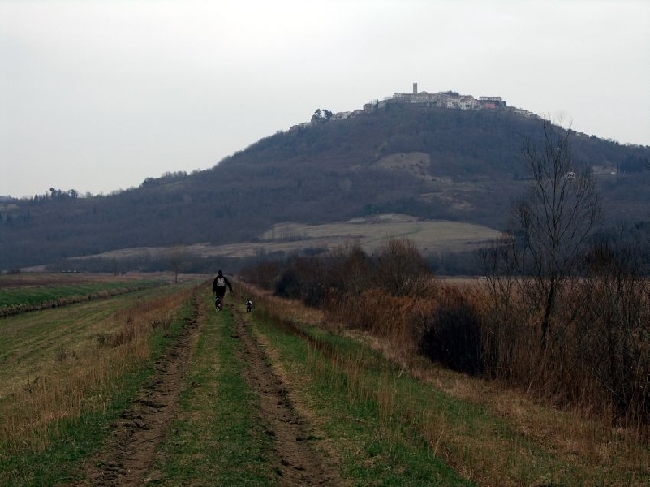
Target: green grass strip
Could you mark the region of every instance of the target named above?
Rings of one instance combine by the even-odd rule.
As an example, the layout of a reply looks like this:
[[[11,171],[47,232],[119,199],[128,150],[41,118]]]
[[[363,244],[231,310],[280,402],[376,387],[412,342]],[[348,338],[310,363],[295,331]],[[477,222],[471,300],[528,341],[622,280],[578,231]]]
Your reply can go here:
[[[24,305],[35,305],[43,303],[51,302],[65,298],[77,297],[96,296],[104,293],[116,291],[121,292],[127,292],[131,290],[140,289],[163,284],[163,281],[143,281],[106,282],[86,283],[81,283],[70,285],[23,286],[18,287],[0,288],[0,308],[4,307]]]
[[[178,417],[159,450],[157,465],[156,484],[168,486],[187,485],[257,486],[274,485],[277,474],[273,470],[273,444],[259,415],[258,398],[242,377],[245,365],[237,352],[241,345],[238,339],[233,337],[233,318],[228,309],[216,314],[211,298],[203,303],[208,313],[195,350],[187,379],[189,386],[182,395],[179,406],[180,410]]]
[[[299,386],[297,392],[305,398],[312,412],[319,418],[320,428],[336,447],[342,459],[342,476],[356,486],[470,486],[475,485],[462,478],[433,453],[414,423],[396,403],[388,405],[381,401],[394,397],[391,393],[380,394],[381,388],[391,388],[387,378],[396,375],[395,368],[376,353],[350,340],[330,335],[327,352],[323,353],[271,319],[264,319],[263,313],[256,313],[255,328],[269,340],[273,348],[279,352],[283,366]],[[322,331],[312,329],[322,340],[325,335]]]

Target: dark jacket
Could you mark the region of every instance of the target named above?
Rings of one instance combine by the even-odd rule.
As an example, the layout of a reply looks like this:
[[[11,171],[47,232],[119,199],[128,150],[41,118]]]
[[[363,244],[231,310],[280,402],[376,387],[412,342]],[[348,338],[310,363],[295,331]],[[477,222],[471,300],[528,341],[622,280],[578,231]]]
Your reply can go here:
[[[220,273],[214,279],[212,288],[213,292],[221,296],[225,295],[226,287],[229,289],[231,293],[233,292],[231,284],[227,278]]]

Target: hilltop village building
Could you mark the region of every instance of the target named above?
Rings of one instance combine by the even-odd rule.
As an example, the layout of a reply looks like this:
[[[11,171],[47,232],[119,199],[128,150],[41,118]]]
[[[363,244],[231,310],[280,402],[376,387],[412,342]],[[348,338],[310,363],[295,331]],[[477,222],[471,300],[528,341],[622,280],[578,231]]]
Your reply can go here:
[[[505,110],[529,118],[540,118],[535,114],[525,110],[507,106],[506,101],[497,96],[482,96],[477,99],[470,95],[462,95],[452,91],[433,93],[429,93],[425,91],[418,91],[417,83],[413,83],[412,93],[394,93],[393,97],[388,97],[383,100],[374,100],[365,104],[362,110],[339,112],[331,115],[327,120],[346,120],[376,110],[384,109],[390,104],[414,104],[424,107],[433,107],[462,110]],[[310,126],[319,121],[312,121],[292,126],[290,130],[296,130]]]
[[[426,91],[418,92],[418,88],[417,83],[413,83],[413,89],[411,93],[396,93],[391,97],[387,98],[380,102],[376,100],[364,105],[364,110],[369,111],[375,109],[379,109],[384,108],[386,104],[394,103],[409,104],[419,104],[427,106],[432,106],[450,109],[471,110],[490,109],[494,110],[506,107],[506,102],[499,97],[481,97],[477,100],[472,95],[461,95],[453,91],[433,93],[427,93]]]

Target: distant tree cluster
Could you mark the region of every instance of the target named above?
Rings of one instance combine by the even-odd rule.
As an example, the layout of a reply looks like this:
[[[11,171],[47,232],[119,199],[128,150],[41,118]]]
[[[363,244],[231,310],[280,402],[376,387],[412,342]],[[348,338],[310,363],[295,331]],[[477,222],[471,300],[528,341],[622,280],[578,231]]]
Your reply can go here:
[[[60,201],[71,200],[75,200],[79,197],[79,193],[76,190],[72,189],[65,191],[59,189],[53,188],[49,188],[50,196],[52,200]]]
[[[332,118],[333,114],[330,110],[318,108],[312,116],[311,120],[312,124],[324,123],[328,121]]]

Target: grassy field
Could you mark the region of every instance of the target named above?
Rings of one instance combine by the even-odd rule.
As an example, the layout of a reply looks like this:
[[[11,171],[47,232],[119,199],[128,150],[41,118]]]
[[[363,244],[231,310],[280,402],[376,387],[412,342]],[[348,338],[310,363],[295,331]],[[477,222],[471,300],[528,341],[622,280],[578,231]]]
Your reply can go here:
[[[466,223],[445,221],[421,221],[409,216],[388,214],[356,219],[351,221],[317,225],[290,223],[276,225],[259,237],[259,242],[246,242],[215,246],[204,244],[198,244],[182,247],[185,253],[202,257],[252,257],[261,253],[292,252],[310,248],[333,249],[348,244],[359,243],[365,251],[372,252],[382,246],[391,238],[409,238],[424,253],[472,250],[488,241],[499,237],[500,233],[490,228]],[[103,253],[95,256],[105,258],[123,258],[136,257],[146,250],[153,256],[164,255],[166,248],[148,249],[134,248]]]
[[[650,448],[623,434],[604,434],[602,425],[532,403],[522,395],[442,368],[423,360],[406,367],[391,360],[390,346],[366,335],[347,332],[323,321],[321,313],[290,301],[255,294],[253,288],[228,297],[225,311],[215,312],[207,282],[192,282],[175,286],[162,286],[61,308],[43,310],[0,319],[0,486],[93,485],[90,468],[113,469],[107,455],[118,423],[145,421],[133,413],[133,406],[151,402],[153,413],[166,411],[168,419],[155,434],[158,439],[152,454],[142,462],[142,478],[129,480],[134,484],[177,485],[302,485],[295,479],[308,478],[311,484],[354,486],[646,486],[650,485]],[[176,402],[164,407],[140,396],[172,372],[156,369],[163,356],[172,357],[183,356]],[[183,353],[177,348],[182,331],[189,322],[196,328]],[[242,297],[254,296],[257,308],[246,314]],[[156,421],[147,419],[149,426],[138,428],[145,435]],[[281,408],[273,419],[269,406]],[[283,426],[300,427],[283,433]]]
[[[177,333],[190,285],[158,287],[65,307],[23,314],[0,319],[0,485],[53,485],[63,483],[78,476],[78,464],[100,445],[109,431],[107,426],[124,408],[139,386],[151,372],[151,364]],[[59,284],[50,284],[54,293]]]
[[[293,223],[279,224],[259,237],[263,242],[226,245],[213,248],[211,252],[230,257],[245,257],[257,255],[261,251],[268,253],[281,251],[289,252],[307,248],[324,248],[332,250],[342,245],[357,243],[367,252],[373,252],[392,238],[409,238],[423,253],[474,250],[476,246],[498,237],[500,233],[490,228],[465,223],[442,221],[420,221],[414,218],[397,215],[377,215],[376,217],[360,219],[352,221],[319,225],[308,225]]]
[[[156,286],[167,283],[162,276],[152,276],[145,279],[132,277],[101,275],[57,274],[32,274],[6,275],[0,276],[0,317],[22,312],[71,304],[98,298],[102,298]]]

